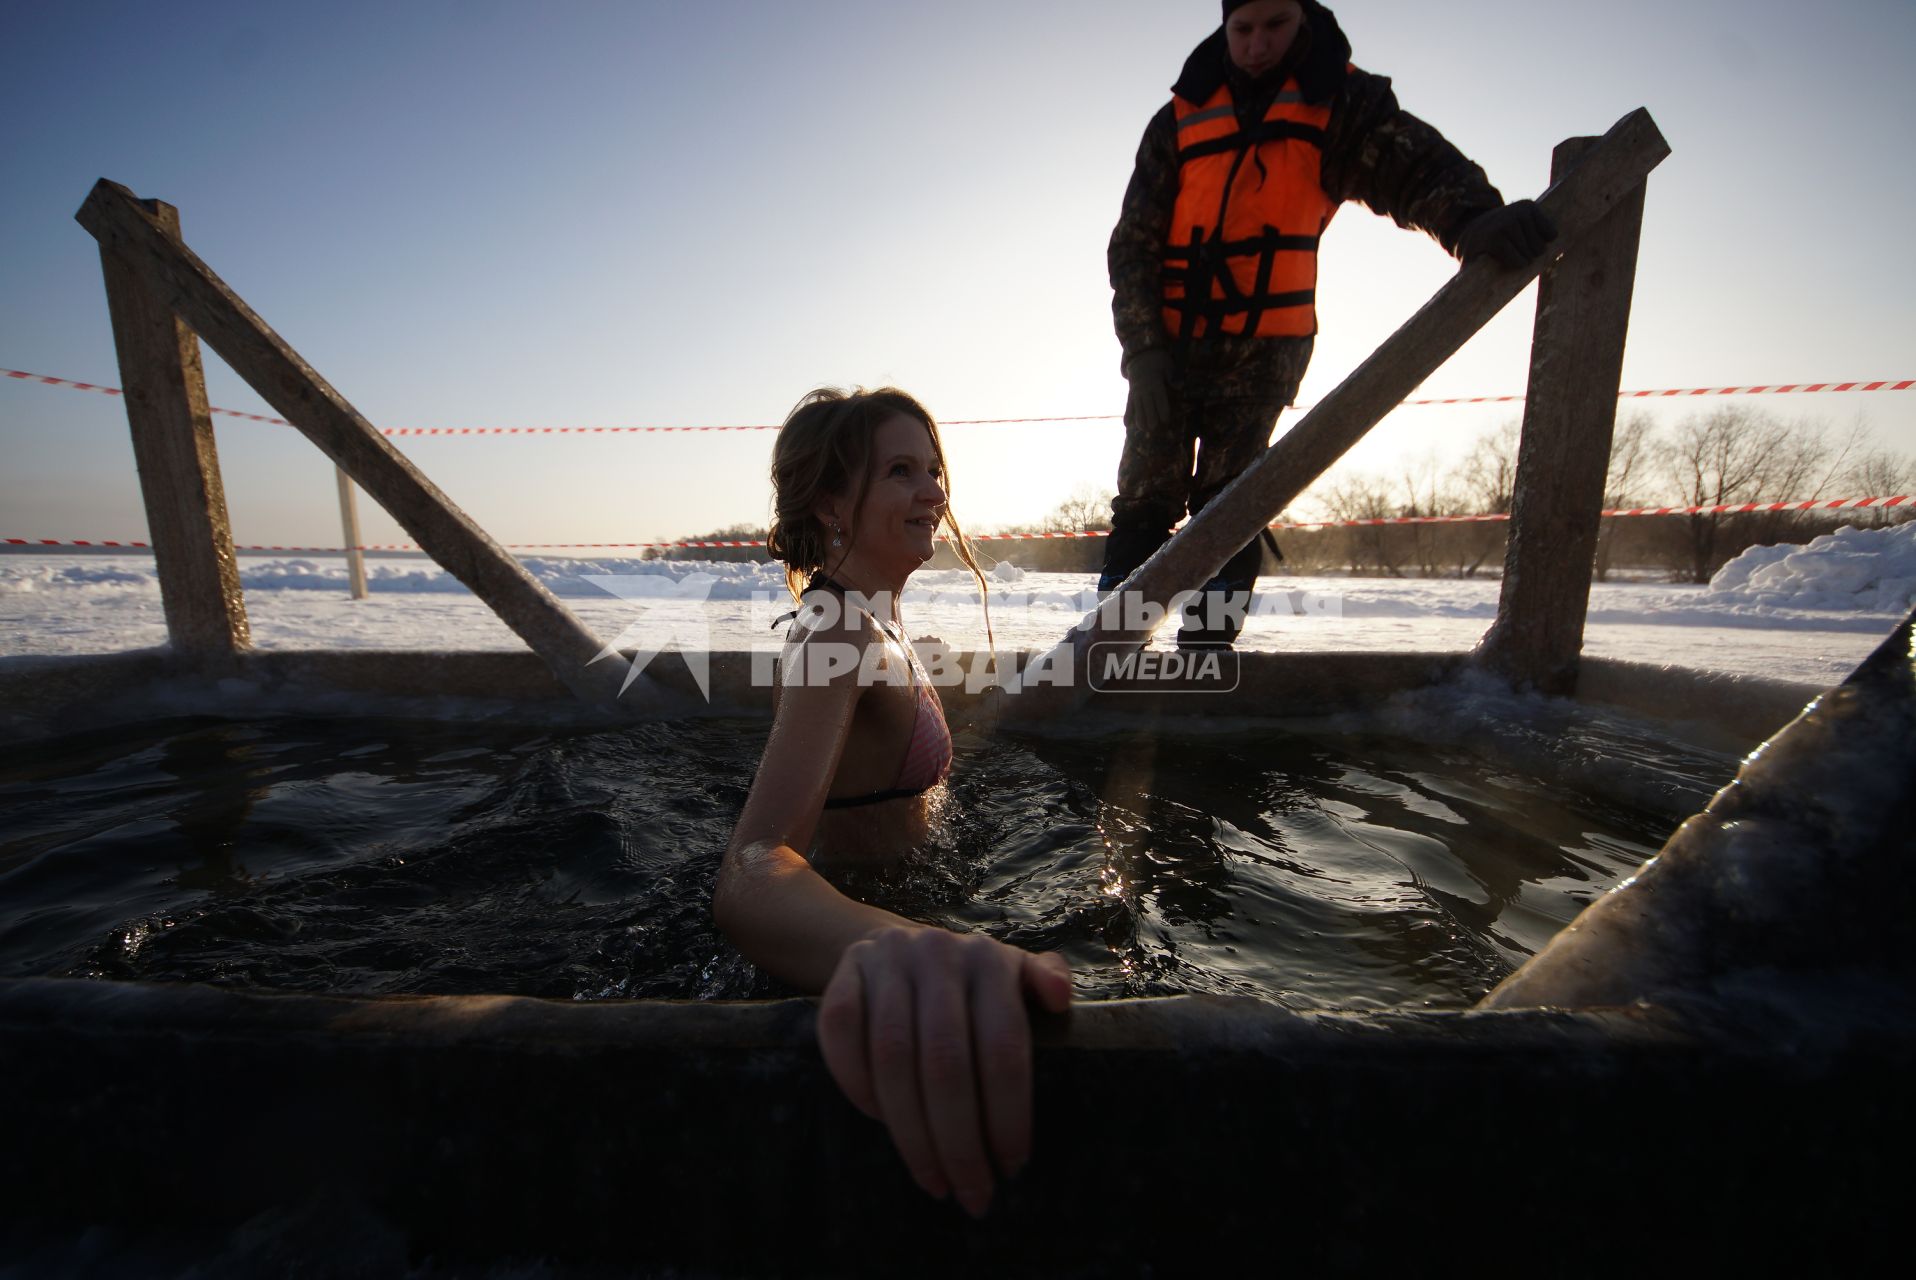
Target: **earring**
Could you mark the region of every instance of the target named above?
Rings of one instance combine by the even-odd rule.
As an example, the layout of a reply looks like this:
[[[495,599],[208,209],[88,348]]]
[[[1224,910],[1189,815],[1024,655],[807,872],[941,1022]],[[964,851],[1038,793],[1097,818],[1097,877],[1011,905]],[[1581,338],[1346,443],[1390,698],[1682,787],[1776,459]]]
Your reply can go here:
[[[831,545],[835,548],[839,548],[843,546],[842,535],[842,527],[835,522],[832,526],[834,535]]]

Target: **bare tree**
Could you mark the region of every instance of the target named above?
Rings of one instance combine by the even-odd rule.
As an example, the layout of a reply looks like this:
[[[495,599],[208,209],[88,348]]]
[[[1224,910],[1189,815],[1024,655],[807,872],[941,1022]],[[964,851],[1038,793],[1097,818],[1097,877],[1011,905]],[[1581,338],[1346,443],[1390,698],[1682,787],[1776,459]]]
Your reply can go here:
[[[1067,533],[1108,532],[1111,527],[1111,503],[1116,495],[1110,490],[1082,486],[1044,518],[1039,527],[1042,531]]]
[[[1513,506],[1521,422],[1512,419],[1482,433],[1450,477],[1459,509],[1451,514],[1510,514]],[[1507,545],[1508,524],[1493,522],[1440,526],[1457,577],[1473,577],[1488,559],[1501,554]]]
[[[1479,436],[1455,473],[1455,483],[1462,489],[1472,513],[1491,514],[1509,514],[1512,508],[1520,434],[1520,421],[1511,419]]]
[[[1639,411],[1620,418],[1613,429],[1611,452],[1606,480],[1604,501],[1607,508],[1626,508],[1640,504],[1645,470],[1649,467],[1656,444],[1654,439],[1655,425],[1652,415]]]
[[[1427,455],[1405,467],[1399,479],[1400,503],[1395,514],[1402,519],[1461,513],[1457,496],[1449,487],[1449,476],[1441,474],[1434,455]],[[1420,577],[1439,576],[1444,558],[1440,526],[1414,523],[1397,526],[1399,533],[1395,540],[1405,545],[1410,559],[1416,564]]]
[[[1658,468],[1679,505],[1712,506],[1819,496],[1830,477],[1832,450],[1819,423],[1787,423],[1761,411],[1742,406],[1725,406],[1685,419],[1655,451]],[[1766,538],[1773,541],[1788,522],[1787,513],[1772,513],[1765,519],[1736,520],[1716,511],[1685,517],[1684,572],[1690,581],[1703,583],[1735,553]]]
[[[1846,497],[1890,497],[1902,495],[1916,495],[1916,459],[1880,448],[1856,453],[1840,476],[1838,484]],[[1886,524],[1908,517],[1909,509],[1907,504],[1898,508],[1873,508],[1855,513],[1859,521],[1874,524]]]
[[[1605,509],[1623,509],[1646,504],[1638,492],[1643,472],[1655,447],[1653,440],[1654,419],[1640,410],[1619,418],[1614,427],[1603,502]],[[1607,581],[1621,533],[1616,518],[1607,518],[1601,523],[1594,562],[1594,576],[1597,581]]]
[[[1012,535],[1012,540],[990,544],[1003,552],[1003,558],[1025,569],[1050,572],[1082,572],[1092,570],[1102,563],[1104,544],[1096,538],[1046,538],[1026,535],[1101,533],[1110,530],[1111,491],[1083,486],[1035,523],[999,526],[994,532],[998,535]],[[939,556],[958,563],[948,547],[940,547]],[[950,567],[935,561],[935,567]]]
[[[1389,518],[1397,513],[1388,482],[1374,475],[1354,474],[1332,483],[1318,500],[1330,519],[1342,521],[1376,520]],[[1371,568],[1393,577],[1401,577],[1400,556],[1393,546],[1387,526],[1365,525],[1345,529],[1348,565],[1354,573]]]

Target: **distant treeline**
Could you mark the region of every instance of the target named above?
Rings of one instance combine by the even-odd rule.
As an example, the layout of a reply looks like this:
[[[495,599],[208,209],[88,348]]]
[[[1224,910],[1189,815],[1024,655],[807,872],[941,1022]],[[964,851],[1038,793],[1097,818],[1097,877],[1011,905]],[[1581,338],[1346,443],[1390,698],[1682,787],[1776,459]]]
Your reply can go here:
[[[1745,502],[1907,494],[1916,489],[1916,461],[1863,446],[1862,424],[1834,441],[1820,423],[1790,422],[1749,406],[1724,405],[1660,431],[1645,413],[1621,417],[1615,426],[1604,508],[1731,505]],[[1615,569],[1652,570],[1674,581],[1706,582],[1722,565],[1752,545],[1804,542],[1847,525],[1869,527],[1916,518],[1907,508],[1610,518],[1601,527],[1592,574],[1600,581]],[[1398,475],[1333,474],[1307,495],[1319,509],[1308,519],[1363,520],[1511,512],[1520,425],[1513,420],[1480,436],[1464,459],[1446,471],[1427,461],[1406,465]],[[1502,572],[1508,523],[1482,523],[1343,526],[1286,530],[1277,536],[1288,572],[1407,577],[1469,577]],[[987,540],[976,544],[985,565],[1004,560],[1032,571],[1095,572],[1102,560],[1102,537],[1034,538],[1027,540]],[[994,532],[1028,535],[1109,531],[1110,492],[1078,493],[1036,524],[1012,526]],[[767,560],[763,547],[668,553],[732,560]],[[696,540],[763,539],[764,531],[735,525]],[[959,567],[954,553],[942,546],[932,567]]]
[[[153,554],[150,547],[117,546],[31,545],[0,544],[0,554],[58,554],[64,556],[135,556]],[[321,551],[307,552],[236,549],[234,554],[240,558],[260,558],[283,559],[290,555],[324,555],[344,553]],[[424,551],[365,551],[364,556],[369,560],[431,560]]]
[[[1837,440],[1819,422],[1787,421],[1751,406],[1723,405],[1660,430],[1647,414],[1632,413],[1617,420],[1602,505],[1607,509],[1732,505],[1752,502],[1909,494],[1916,485],[1916,461],[1865,446],[1861,422]],[[1907,510],[1862,509],[1833,512],[1770,512],[1610,518],[1602,524],[1592,572],[1599,581],[1620,568],[1657,570],[1673,581],[1707,582],[1718,568],[1751,546],[1803,542],[1846,525],[1873,526],[1911,518]],[[1507,514],[1512,510],[1520,427],[1514,420],[1483,434],[1461,462],[1444,472],[1429,463],[1407,466],[1395,477],[1364,473],[1333,480],[1312,495],[1330,519],[1347,520],[1436,515]],[[1508,524],[1500,523],[1366,526],[1293,531],[1283,536],[1288,560],[1295,571],[1335,569],[1371,575],[1464,577],[1501,570]]]
[[[1877,497],[1916,492],[1916,459],[1864,448],[1862,423],[1835,440],[1821,423],[1784,420],[1751,406],[1721,405],[1660,430],[1646,414],[1624,415],[1616,423],[1604,498],[1606,509],[1727,505],[1761,501]],[[1904,508],[1620,518],[1604,520],[1592,570],[1599,581],[1615,570],[1654,571],[1676,581],[1707,582],[1717,569],[1752,545],[1804,542],[1847,525],[1870,527],[1916,518],[1907,504]],[[1520,432],[1514,420],[1483,434],[1462,461],[1444,471],[1429,459],[1406,464],[1396,475],[1332,473],[1306,494],[1316,510],[1295,519],[1365,520],[1448,515],[1507,514],[1511,509]],[[1286,530],[1277,535],[1287,571],[1305,574],[1467,577],[1502,572],[1506,522],[1343,526]],[[1004,561],[1032,571],[1095,572],[1102,562],[1103,537],[1027,537],[975,541],[983,565]],[[988,531],[1013,535],[1102,533],[1109,531],[1110,491],[1081,491],[1036,523]],[[765,547],[646,548],[642,558],[769,561]],[[0,545],[0,554],[117,556],[152,554],[141,547]],[[737,524],[682,539],[686,541],[764,541],[762,527]],[[940,544],[931,568],[963,567],[948,546]],[[366,552],[370,559],[423,561],[424,552]],[[239,556],[280,557],[307,553],[239,551]]]

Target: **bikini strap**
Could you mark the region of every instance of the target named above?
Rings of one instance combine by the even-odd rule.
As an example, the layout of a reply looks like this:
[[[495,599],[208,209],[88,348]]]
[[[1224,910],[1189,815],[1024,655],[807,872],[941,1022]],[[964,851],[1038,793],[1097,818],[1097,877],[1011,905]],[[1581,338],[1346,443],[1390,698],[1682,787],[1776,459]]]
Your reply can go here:
[[[798,618],[803,608],[802,601],[804,596],[815,590],[834,590],[842,597],[848,594],[845,588],[827,575],[818,571],[810,577],[800,593],[800,607],[784,614],[777,618],[770,629],[777,630]]]

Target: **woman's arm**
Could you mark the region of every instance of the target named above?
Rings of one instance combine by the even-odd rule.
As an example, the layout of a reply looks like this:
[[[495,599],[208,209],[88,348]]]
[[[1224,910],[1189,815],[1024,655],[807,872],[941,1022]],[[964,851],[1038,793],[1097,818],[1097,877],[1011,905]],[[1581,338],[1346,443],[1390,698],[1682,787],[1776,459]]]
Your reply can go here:
[[[774,976],[808,991],[823,991],[817,1030],[826,1064],[853,1105],[887,1125],[896,1147],[922,1189],[939,1198],[954,1192],[968,1212],[981,1216],[991,1201],[995,1172],[1016,1173],[1029,1155],[1031,1118],[1031,1054],[1027,999],[1054,1013],[1069,1007],[1070,971],[1058,955],[1039,956],[980,936],[961,936],[910,921],[840,894],[804,858],[864,692],[853,679],[784,687],[765,754],[720,870],[712,907],[717,924],[748,958]]]
[[[713,903],[715,922],[749,960],[780,981],[810,992],[823,992],[848,947],[884,928],[921,928],[900,916],[845,897],[814,870],[801,851],[809,847],[863,691],[853,679],[821,686],[801,683],[781,689],[780,703],[764,756],[719,872]]]

